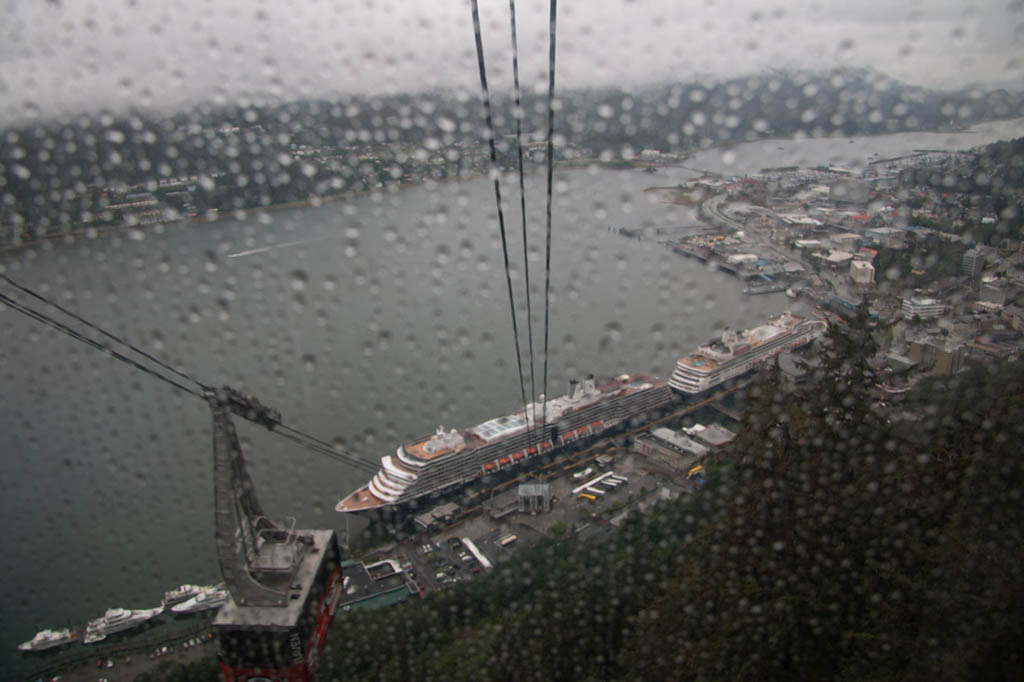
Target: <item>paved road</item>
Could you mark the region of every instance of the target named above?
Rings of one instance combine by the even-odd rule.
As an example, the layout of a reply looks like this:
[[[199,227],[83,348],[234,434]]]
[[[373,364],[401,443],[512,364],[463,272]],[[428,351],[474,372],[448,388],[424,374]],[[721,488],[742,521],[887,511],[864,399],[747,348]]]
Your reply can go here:
[[[61,682],[96,682],[103,679],[113,682],[131,682],[139,675],[153,668],[166,660],[175,660],[183,663],[197,661],[204,657],[216,655],[216,643],[210,640],[203,640],[204,644],[187,649],[182,648],[181,644],[168,645],[168,654],[150,659],[150,653],[142,652],[128,656],[120,655],[107,659],[90,660],[69,670],[60,672]],[[113,662],[113,667],[107,668],[105,663],[109,660]],[[97,660],[102,660],[101,667],[97,667]]]
[[[703,211],[714,221],[737,230],[746,230],[744,225],[728,217],[720,210],[720,206],[728,196],[722,194],[711,197],[702,204]]]

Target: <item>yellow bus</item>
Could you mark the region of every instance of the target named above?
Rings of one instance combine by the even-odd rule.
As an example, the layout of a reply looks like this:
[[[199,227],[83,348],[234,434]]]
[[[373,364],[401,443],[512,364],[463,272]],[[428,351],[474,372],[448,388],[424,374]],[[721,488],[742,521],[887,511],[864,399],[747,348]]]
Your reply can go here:
[[[592,502],[596,501],[596,496],[589,494],[585,493],[581,493],[577,496],[579,500],[586,500]]]
[[[698,465],[693,467],[689,470],[687,475],[687,479],[690,479],[699,474],[703,471],[703,465]]]

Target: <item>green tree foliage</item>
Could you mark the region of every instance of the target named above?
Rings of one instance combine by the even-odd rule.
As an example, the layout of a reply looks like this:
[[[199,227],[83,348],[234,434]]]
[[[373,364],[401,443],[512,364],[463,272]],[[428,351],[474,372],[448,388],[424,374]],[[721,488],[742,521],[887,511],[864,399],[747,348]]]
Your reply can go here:
[[[341,614],[332,629],[322,675],[326,679],[420,680],[775,679],[899,680],[1021,679],[1024,675],[1020,644],[1024,635],[1024,468],[1017,445],[1024,434],[1024,363],[1014,363],[928,383],[907,400],[906,418],[892,422],[871,409],[875,382],[868,363],[874,348],[865,307],[848,326],[832,327],[819,381],[803,394],[784,391],[778,371],[771,372],[749,393],[750,408],[726,466],[711,462],[712,477],[702,492],[662,505],[613,534],[587,542],[572,540],[538,546],[472,583],[385,611]]]
[[[981,148],[963,163],[950,167],[922,167],[909,169],[901,174],[901,183],[906,187],[926,187],[940,193],[939,206],[929,206],[918,197],[909,204],[912,208],[940,208],[946,216],[946,220],[935,221],[916,211],[912,219],[914,223],[960,234],[970,233],[973,241],[997,245],[1006,237],[1020,239],[1024,221],[1024,206],[1020,189],[1024,180],[1024,138],[996,142]],[[981,218],[987,214],[997,218],[994,222],[982,223]],[[953,224],[953,220],[960,220],[960,225]]]

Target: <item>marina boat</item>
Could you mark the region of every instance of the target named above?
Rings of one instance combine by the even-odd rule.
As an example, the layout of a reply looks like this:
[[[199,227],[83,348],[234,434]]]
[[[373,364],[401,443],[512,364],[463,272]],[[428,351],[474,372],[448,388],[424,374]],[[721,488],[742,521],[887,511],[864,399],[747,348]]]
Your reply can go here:
[[[720,340],[714,340],[680,359],[668,383],[674,389],[685,394],[701,393],[729,379],[740,375],[752,369],[760,363],[781,353],[803,345],[822,335],[828,325],[822,320],[801,318],[787,312],[770,319],[766,324],[741,332],[725,331]]]
[[[66,628],[58,630],[45,629],[37,633],[30,641],[19,644],[18,649],[22,651],[35,652],[46,650],[66,644],[78,640],[80,635],[71,631],[72,630]]]
[[[184,584],[173,590],[165,592],[164,597],[162,602],[165,609],[174,605],[191,599],[203,592],[215,589],[214,586],[208,586],[189,584]]]
[[[522,410],[490,420],[468,429],[446,431],[440,426],[435,434],[400,445],[395,453],[381,458],[381,468],[368,483],[343,499],[336,506],[337,511],[355,513],[400,506],[425,497],[454,491],[481,476],[520,466],[541,455],[553,453],[578,440],[598,435],[644,413],[661,408],[672,400],[671,391],[663,380],[646,374],[623,375],[599,385],[590,375],[582,383],[572,380],[568,394],[554,399],[532,403]]]
[[[139,626],[163,612],[163,606],[147,610],[131,610],[120,608],[108,609],[103,617],[90,621],[87,626],[83,643],[90,644],[103,640],[109,635]]]
[[[218,588],[210,588],[200,592],[192,597],[171,607],[171,611],[177,614],[198,612],[218,608],[227,600],[228,593],[226,589]]]

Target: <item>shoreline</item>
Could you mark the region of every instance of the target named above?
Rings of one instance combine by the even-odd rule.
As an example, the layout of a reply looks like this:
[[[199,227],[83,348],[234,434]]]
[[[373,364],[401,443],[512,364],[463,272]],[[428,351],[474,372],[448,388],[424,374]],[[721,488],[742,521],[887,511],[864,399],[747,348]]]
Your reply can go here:
[[[186,217],[170,221],[164,221],[139,225],[111,225],[76,229],[66,232],[34,238],[30,241],[0,246],[0,254],[12,253],[58,241],[85,237],[90,240],[134,229],[144,230],[148,228],[210,224],[251,215],[262,212],[270,213],[283,210],[300,208],[315,207],[338,201],[367,195],[375,190],[358,190],[340,194],[316,197],[264,206],[234,209],[211,217],[205,216]],[[401,184],[396,192],[406,188],[421,186],[426,182]]]
[[[441,184],[455,180],[459,181],[487,177],[488,170],[438,180],[428,179],[388,186],[380,189],[354,190],[334,195],[328,195],[263,206],[234,209],[212,217],[199,216],[142,225],[112,225],[73,229],[66,232],[38,237],[28,241],[0,246],[0,256],[64,240],[83,238],[91,240],[133,229],[146,229],[151,226],[196,225],[247,216],[259,212],[270,213],[288,209],[314,207],[333,202],[367,195],[376,192],[396,192],[409,188],[420,187],[430,182]],[[714,171],[703,169],[687,168],[684,164],[695,155],[718,149],[729,149],[743,144],[818,139],[846,139],[846,135],[834,135],[821,138],[771,136],[745,140],[727,140],[679,153],[677,158],[645,161],[639,158],[606,160],[595,158],[564,160],[556,163],[555,167],[564,170],[574,170],[597,166],[606,170],[643,170],[650,167],[680,167],[688,170],[716,175]],[[980,122],[968,128],[953,130],[925,130],[912,132],[937,134],[946,133],[966,134],[975,132],[976,128],[987,124],[1018,120],[1022,117],[1006,117]],[[854,137],[873,138],[886,137],[889,133],[872,135],[855,135]],[[663,189],[659,187],[651,187],[643,191]],[[944,150],[949,152],[962,150]]]

